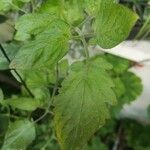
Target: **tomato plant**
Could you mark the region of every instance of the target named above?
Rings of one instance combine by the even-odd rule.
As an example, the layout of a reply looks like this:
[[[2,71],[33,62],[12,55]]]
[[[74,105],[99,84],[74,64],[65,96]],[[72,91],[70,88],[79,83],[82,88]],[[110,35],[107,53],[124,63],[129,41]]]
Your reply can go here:
[[[0,0],[0,11],[2,15],[8,13],[9,17],[18,15],[12,19],[15,23],[15,33],[9,42],[1,43],[0,47],[1,51],[0,70],[10,70],[15,79],[18,81],[20,89],[19,93],[8,96],[1,89],[0,94],[0,119],[2,123],[0,130],[2,131],[1,140],[2,150],[15,149],[15,150],[32,149],[39,149],[43,148],[56,149],[60,148],[66,150],[70,150],[83,149],[91,138],[105,123],[112,115],[113,118],[116,114],[116,109],[120,110],[123,104],[135,99],[142,92],[142,86],[139,78],[127,70],[131,66],[131,62],[114,56],[104,54],[91,56],[89,52],[90,46],[98,45],[106,49],[113,48],[127,38],[132,28],[138,19],[138,15],[122,5],[113,0],[54,0],[37,1],[33,0]],[[69,64],[66,56],[70,55],[71,48],[75,42],[79,43],[83,50],[83,59]],[[43,140],[40,136],[43,132],[45,135]],[[58,140],[59,146],[55,144]]]

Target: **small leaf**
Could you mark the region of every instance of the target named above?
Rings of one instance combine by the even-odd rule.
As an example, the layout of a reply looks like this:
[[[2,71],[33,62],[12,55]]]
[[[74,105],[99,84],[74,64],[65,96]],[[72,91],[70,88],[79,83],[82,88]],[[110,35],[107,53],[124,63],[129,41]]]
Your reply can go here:
[[[125,92],[122,97],[122,99],[121,97],[122,101],[127,102],[125,103],[130,102],[131,102],[131,101],[136,99],[142,92],[143,88],[142,83],[140,78],[133,73],[131,72],[127,72],[123,74],[121,78],[120,78],[123,83],[125,88]]]
[[[36,35],[44,31],[50,23],[54,20],[55,16],[51,14],[45,13],[47,14],[43,13],[36,13],[32,14],[27,14],[22,16],[17,22],[15,26],[15,27],[17,31],[16,36],[15,34],[15,39],[21,41],[23,41],[29,38],[30,38],[31,35]]]
[[[83,15],[82,6],[82,0],[81,1],[75,0],[71,1],[66,1],[65,4],[65,9],[66,7],[64,14],[65,12],[65,15],[67,19],[67,20],[70,24],[77,25],[82,22],[83,18],[84,19]]]
[[[128,70],[130,65],[130,64],[129,60],[123,59],[123,58],[108,54],[108,56],[107,54],[104,58],[113,66],[113,70],[115,74],[122,74]]]
[[[52,14],[59,15],[59,14],[61,10],[59,9],[60,7],[60,0],[54,0],[56,1],[52,0],[47,0],[43,1],[43,2],[41,6],[38,11],[40,13],[48,13]]]
[[[9,125],[9,127],[5,137],[5,140],[3,145],[2,150],[26,150],[27,146],[35,139],[35,129],[34,124],[27,120],[17,120],[19,121],[11,122]]]
[[[106,71],[107,70],[111,69],[111,65],[109,64],[103,59],[98,57],[91,59],[89,63],[82,62],[78,62],[72,65],[72,71],[68,77],[64,81],[61,88],[60,93],[56,98],[54,103],[55,107],[54,111],[55,115],[55,124],[57,136],[63,150],[70,150],[79,149],[83,147],[90,138],[105,122],[105,120],[109,118],[109,114],[108,105],[113,105],[116,103],[116,99],[115,95],[112,90],[113,85],[112,81]]]
[[[103,48],[107,48],[105,49],[111,48],[117,45],[123,41],[127,38],[131,30],[138,18],[138,16],[127,8],[119,4],[112,3],[106,2],[108,1],[101,0],[100,7],[98,13],[96,17],[96,21],[94,27],[95,27],[95,31],[97,35],[96,37],[98,44]]]
[[[15,98],[9,99],[5,99],[7,100],[3,101],[3,104],[6,104],[11,106],[15,108],[17,108],[23,110],[29,111],[33,111],[39,107],[41,106],[41,101],[37,99],[22,97],[21,98],[17,98],[13,99]]]

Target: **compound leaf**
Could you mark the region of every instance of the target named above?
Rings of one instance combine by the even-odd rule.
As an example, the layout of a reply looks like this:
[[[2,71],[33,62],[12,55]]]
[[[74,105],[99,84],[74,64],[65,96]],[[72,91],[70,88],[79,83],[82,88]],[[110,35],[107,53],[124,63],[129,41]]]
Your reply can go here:
[[[58,139],[61,145],[62,149],[69,150],[77,149],[83,147],[89,139],[105,122],[105,120],[109,118],[109,114],[108,105],[114,105],[116,102],[116,98],[114,92],[112,91],[113,83],[106,71],[107,70],[111,69],[111,65],[109,64],[103,59],[99,57],[90,60],[90,62],[86,64],[85,62],[78,62],[72,65],[72,71],[68,77],[64,81],[61,88],[60,93],[55,100],[55,107],[54,111],[55,115],[55,125]]]

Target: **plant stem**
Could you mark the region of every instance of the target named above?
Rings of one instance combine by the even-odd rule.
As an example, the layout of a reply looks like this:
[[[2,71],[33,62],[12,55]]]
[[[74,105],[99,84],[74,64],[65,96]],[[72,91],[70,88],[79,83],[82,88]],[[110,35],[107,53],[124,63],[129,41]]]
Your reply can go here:
[[[16,5],[10,2],[11,7],[12,6],[18,10],[26,14],[27,12],[24,10],[20,8]]]
[[[55,85],[53,89],[53,91],[50,102],[49,103],[47,108],[46,109],[45,113],[40,117],[36,120],[33,122],[35,123],[39,122],[41,120],[45,117],[46,117],[46,116],[50,111],[49,110],[54,100],[54,97],[58,88],[58,80],[59,76],[58,63],[56,65],[56,80]]]
[[[20,80],[22,84],[31,97],[34,98],[34,96],[30,90],[27,86],[25,82],[22,78],[20,74],[14,69],[12,69],[18,77]],[[10,59],[5,51],[5,50],[1,44],[0,43],[0,47],[1,51],[6,59],[7,59],[7,60],[10,64],[11,60]]]
[[[90,56],[89,57],[88,45],[82,32],[77,26],[75,29],[75,30],[79,35],[81,38],[81,40],[85,50],[87,60],[88,60]]]

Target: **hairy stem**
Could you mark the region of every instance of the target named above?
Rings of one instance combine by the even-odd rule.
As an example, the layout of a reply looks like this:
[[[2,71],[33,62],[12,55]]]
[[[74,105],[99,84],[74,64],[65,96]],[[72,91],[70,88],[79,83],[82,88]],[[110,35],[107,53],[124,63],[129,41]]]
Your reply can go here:
[[[79,28],[75,28],[76,32],[78,33],[81,38],[82,43],[84,47],[87,60],[88,60],[90,56],[89,57],[88,45],[82,32]]]

